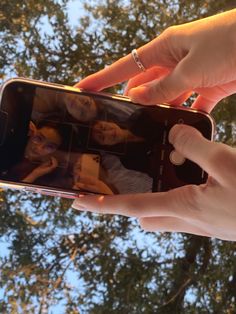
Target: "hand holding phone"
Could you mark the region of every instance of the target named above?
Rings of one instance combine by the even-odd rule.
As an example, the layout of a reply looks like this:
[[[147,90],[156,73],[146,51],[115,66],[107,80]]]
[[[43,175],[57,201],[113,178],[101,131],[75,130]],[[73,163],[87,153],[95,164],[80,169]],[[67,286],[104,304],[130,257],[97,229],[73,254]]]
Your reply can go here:
[[[142,228],[147,231],[151,232],[155,231],[164,232],[183,232],[202,236],[218,238],[224,240],[236,241],[235,187],[236,183],[236,167],[232,167],[236,162],[236,149],[223,144],[211,142],[207,140],[194,128],[184,125],[176,125],[171,129],[170,136],[170,140],[174,147],[178,151],[185,157],[200,165],[209,175],[207,182],[200,185],[187,185],[162,193],[150,193],[131,195],[119,195],[115,197],[85,196],[74,201],[73,207],[79,210],[105,214],[116,214],[131,217],[137,217]]]

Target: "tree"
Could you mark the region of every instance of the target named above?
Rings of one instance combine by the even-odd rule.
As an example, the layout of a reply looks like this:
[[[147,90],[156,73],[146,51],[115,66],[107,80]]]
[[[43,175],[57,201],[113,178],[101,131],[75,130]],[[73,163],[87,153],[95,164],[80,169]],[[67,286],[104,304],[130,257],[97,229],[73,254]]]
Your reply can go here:
[[[71,202],[66,200],[21,192],[1,191],[0,224],[0,235],[4,248],[0,254],[0,313],[46,313],[55,312],[58,303],[65,313],[235,313],[236,269],[235,244],[233,243],[183,234],[146,233],[140,230],[135,220],[122,217],[93,215],[76,212],[70,208]],[[153,38],[168,26],[181,23],[228,9],[234,5],[233,1],[224,1],[140,0],[128,1],[122,0],[84,1],[84,15],[76,29],[71,27],[67,13],[68,1],[47,0],[43,1],[22,1],[16,0],[9,2],[3,0],[0,5],[0,41],[3,48],[0,53],[1,75],[4,80],[12,74],[63,83],[72,84],[82,77],[103,67]],[[232,96],[221,103],[213,112],[217,121],[218,139],[235,146],[236,99]],[[113,87],[110,91],[121,91],[123,87]]]

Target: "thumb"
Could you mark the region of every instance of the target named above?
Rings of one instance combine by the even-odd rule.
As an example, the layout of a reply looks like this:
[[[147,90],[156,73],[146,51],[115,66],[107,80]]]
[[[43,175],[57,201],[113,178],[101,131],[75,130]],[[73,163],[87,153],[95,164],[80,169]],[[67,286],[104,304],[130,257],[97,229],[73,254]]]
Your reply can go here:
[[[129,90],[128,95],[131,99],[131,101],[147,105],[153,105],[159,103],[170,102],[174,100],[182,95],[187,93],[191,91],[192,87],[191,85],[193,82],[190,77],[191,73],[188,73],[189,64],[188,57],[184,57],[171,72],[162,78],[154,80]]]
[[[194,162],[200,166],[204,170],[218,181],[224,181],[225,176],[224,157],[226,155],[228,148],[226,145],[219,143],[215,143],[210,141],[203,137],[201,133],[196,129],[187,125],[180,124],[173,126],[169,133],[169,142],[173,145],[177,152],[181,154],[186,158]]]

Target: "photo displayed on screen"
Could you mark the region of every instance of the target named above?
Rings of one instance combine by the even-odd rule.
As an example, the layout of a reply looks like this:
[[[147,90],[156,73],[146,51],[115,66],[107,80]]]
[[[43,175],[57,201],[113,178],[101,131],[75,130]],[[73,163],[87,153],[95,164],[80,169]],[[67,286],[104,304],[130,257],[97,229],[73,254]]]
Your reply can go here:
[[[94,97],[73,93],[63,93],[37,88],[34,100],[31,121],[37,126],[38,122],[41,127],[45,122],[44,132],[45,140],[51,139],[53,149],[37,168],[45,170],[42,176],[36,178],[34,182],[42,185],[59,186],[69,189],[82,190],[96,193],[109,194],[152,192],[153,179],[149,172],[149,146],[145,138],[147,125],[143,125],[143,135],[139,125],[141,116],[140,106],[107,98]],[[54,129],[49,129],[50,123],[54,124]],[[42,133],[42,129],[36,129]],[[29,138],[29,143],[33,140]],[[49,139],[49,131],[51,136]]]
[[[31,111],[25,143],[21,158],[13,165],[1,173],[2,177],[6,180],[44,186],[69,190],[84,191],[102,194],[114,194],[152,192],[158,190],[158,179],[163,173],[165,151],[162,149],[166,144],[168,136],[166,132],[168,121],[160,117],[160,109],[153,107],[138,106],[129,102],[104,97],[57,90],[52,88],[36,87],[32,97],[28,97],[23,90],[25,102],[30,102]],[[176,177],[172,173],[168,173],[170,177]]]

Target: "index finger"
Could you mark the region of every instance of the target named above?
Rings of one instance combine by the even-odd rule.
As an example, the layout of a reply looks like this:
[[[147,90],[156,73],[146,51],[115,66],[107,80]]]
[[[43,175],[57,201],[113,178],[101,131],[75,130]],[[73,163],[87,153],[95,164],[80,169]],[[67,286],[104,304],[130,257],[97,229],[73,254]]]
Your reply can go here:
[[[75,85],[75,87],[96,91],[99,91],[110,86],[112,86],[118,83],[126,81],[131,78],[141,73],[141,70],[139,69],[132,56],[132,54],[128,54],[127,56],[123,57],[109,66],[98,72],[87,77]],[[167,66],[168,62],[167,58],[168,54],[166,52],[167,47],[164,43],[165,36],[161,35],[145,45],[139,48],[138,51],[139,58],[146,69],[153,67],[154,65]]]
[[[193,213],[196,212],[189,208],[189,204],[195,203],[191,200],[198,192],[198,186],[190,185],[165,192],[157,193],[150,193],[127,195],[103,196],[86,196],[80,197],[73,202],[72,207],[79,210],[94,212],[105,214],[116,214],[131,217],[159,217],[163,216],[168,217],[187,218],[192,217]]]

